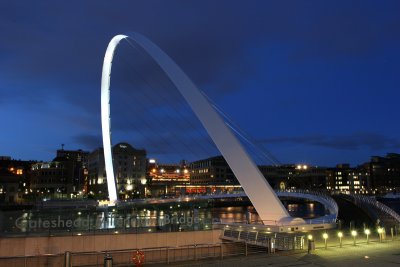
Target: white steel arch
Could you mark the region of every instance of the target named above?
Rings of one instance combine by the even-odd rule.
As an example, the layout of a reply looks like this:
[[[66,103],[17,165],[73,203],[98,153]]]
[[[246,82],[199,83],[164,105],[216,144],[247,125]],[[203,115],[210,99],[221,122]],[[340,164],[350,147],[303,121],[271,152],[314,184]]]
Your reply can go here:
[[[110,81],[112,61],[114,53],[120,41],[129,38],[141,47],[152,57],[171,80],[188,103],[205,128],[212,139],[224,157],[254,206],[262,220],[267,224],[275,222],[288,223],[305,223],[302,219],[290,217],[287,211],[252,159],[249,156],[235,136],[209,102],[188,77],[172,59],[151,41],[138,33],[134,33],[130,36],[122,35],[117,35],[111,40],[106,51],[103,66],[101,89],[101,109],[104,152],[108,188],[110,201],[113,202],[117,201],[116,185],[113,168],[111,149],[110,106]]]

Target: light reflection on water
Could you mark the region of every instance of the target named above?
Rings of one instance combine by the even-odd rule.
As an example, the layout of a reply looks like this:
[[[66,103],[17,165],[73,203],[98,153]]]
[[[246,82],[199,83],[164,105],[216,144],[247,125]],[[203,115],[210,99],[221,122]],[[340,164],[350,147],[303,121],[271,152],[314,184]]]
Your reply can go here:
[[[155,206],[144,208],[130,208],[106,210],[77,210],[73,212],[55,209],[49,210],[0,212],[0,233],[35,233],[39,234],[46,233],[56,233],[80,231],[88,231],[86,232],[99,231],[118,230],[118,232],[129,231],[174,231],[205,230],[210,229],[213,222],[223,221],[238,222],[255,222],[259,221],[259,217],[253,207],[248,206],[209,207],[191,206],[183,207],[177,206],[159,207]],[[285,203],[290,215],[295,217],[310,218],[322,216],[325,212],[323,205],[316,203]]]

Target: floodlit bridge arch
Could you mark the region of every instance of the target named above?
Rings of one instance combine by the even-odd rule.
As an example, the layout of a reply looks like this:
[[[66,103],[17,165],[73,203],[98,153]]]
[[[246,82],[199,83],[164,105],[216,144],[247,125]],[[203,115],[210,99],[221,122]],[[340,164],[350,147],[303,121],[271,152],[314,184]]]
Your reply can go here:
[[[145,50],[155,61],[161,68],[175,85],[201,122],[232,170],[263,221],[278,221],[288,224],[299,224],[304,223],[303,219],[290,217],[287,211],[256,165],[247,153],[239,141],[205,97],[189,78],[173,60],[155,44],[145,37],[137,33],[134,33],[129,36],[123,35],[118,35],[112,38],[107,48],[104,59],[103,65],[101,87],[101,111],[102,131],[107,182],[110,202],[117,202],[116,181],[114,175],[111,146],[110,103],[110,83],[112,64],[114,53],[119,43],[125,39],[130,39]]]

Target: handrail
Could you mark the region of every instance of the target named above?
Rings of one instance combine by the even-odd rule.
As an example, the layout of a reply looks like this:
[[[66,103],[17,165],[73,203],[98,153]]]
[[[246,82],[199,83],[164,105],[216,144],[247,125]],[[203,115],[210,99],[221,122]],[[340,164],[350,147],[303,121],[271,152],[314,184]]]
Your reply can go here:
[[[363,204],[368,204],[385,213],[385,214],[390,216],[400,223],[400,215],[395,211],[386,205],[376,200],[375,198],[362,195],[344,195],[342,194],[343,197],[351,198],[355,203],[359,202]]]
[[[296,196],[296,195],[300,196],[304,198],[309,198],[316,201],[320,202],[326,206],[327,207],[331,214],[336,214],[336,217],[337,216],[339,209],[337,203],[328,195],[317,191],[305,190],[290,190],[286,191],[277,191],[277,194],[280,195]]]
[[[277,196],[287,196],[303,198],[310,199],[319,202],[325,206],[329,210],[330,214],[320,217],[312,219],[306,220],[307,224],[334,223],[336,222],[339,210],[338,206],[335,200],[328,195],[324,193],[316,191],[308,190],[287,190],[283,191],[276,191]],[[217,198],[240,197],[246,197],[245,191],[239,191],[237,192],[233,192],[229,194],[217,194],[201,196],[198,196],[198,198]],[[265,220],[261,223],[266,225],[287,226],[283,224],[276,221],[270,220]],[[254,223],[257,224],[257,222]]]

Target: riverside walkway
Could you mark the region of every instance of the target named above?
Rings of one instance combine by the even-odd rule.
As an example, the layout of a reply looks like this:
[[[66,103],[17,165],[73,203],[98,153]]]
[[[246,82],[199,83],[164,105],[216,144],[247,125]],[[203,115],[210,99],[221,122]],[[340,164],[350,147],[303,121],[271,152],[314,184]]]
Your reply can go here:
[[[170,266],[178,266],[182,267],[197,266],[214,266],[223,267],[252,266],[256,267],[263,266],[277,266],[281,267],[288,266],[324,266],[328,267],[333,266],[349,267],[366,266],[400,266],[400,239],[393,239],[393,242],[389,236],[384,242],[379,242],[379,238],[372,238],[368,244],[364,237],[359,236],[355,246],[354,241],[351,237],[344,238],[342,247],[340,247],[335,237],[328,244],[327,250],[325,248],[324,241],[320,238],[316,238],[316,248],[308,255],[307,250],[288,252],[280,252],[273,254],[253,254],[246,257],[243,256],[220,259],[206,260],[194,262],[183,262],[170,264]],[[162,266],[160,265],[150,265],[153,266]]]
[[[222,242],[162,247],[151,247],[138,249],[145,255],[145,266],[179,266],[183,267],[196,266],[218,266],[222,267],[247,266],[347,266],[355,267],[360,266],[376,266],[383,267],[400,265],[400,237],[396,230],[388,235],[383,232],[379,236],[376,229],[370,229],[368,237],[359,228],[356,237],[352,236],[350,231],[343,229],[342,234],[342,247],[340,244],[339,231],[334,229],[325,231],[313,231],[305,234],[312,234],[316,249],[308,252],[306,243],[302,248],[296,247],[289,250],[280,250],[272,251],[261,246],[243,242]],[[65,265],[68,253],[43,254],[19,256],[0,257],[0,266],[16,267],[27,266],[72,266],[76,267],[81,266],[91,267],[102,266],[105,259],[112,257],[113,266],[134,266],[132,256],[139,251],[132,242],[132,248],[126,249],[112,250],[112,246],[105,250],[81,251],[70,252],[70,264]],[[327,239],[326,249],[323,233]],[[76,236],[78,239],[87,237]],[[200,236],[206,232],[199,232]],[[215,240],[219,240],[216,234]]]

